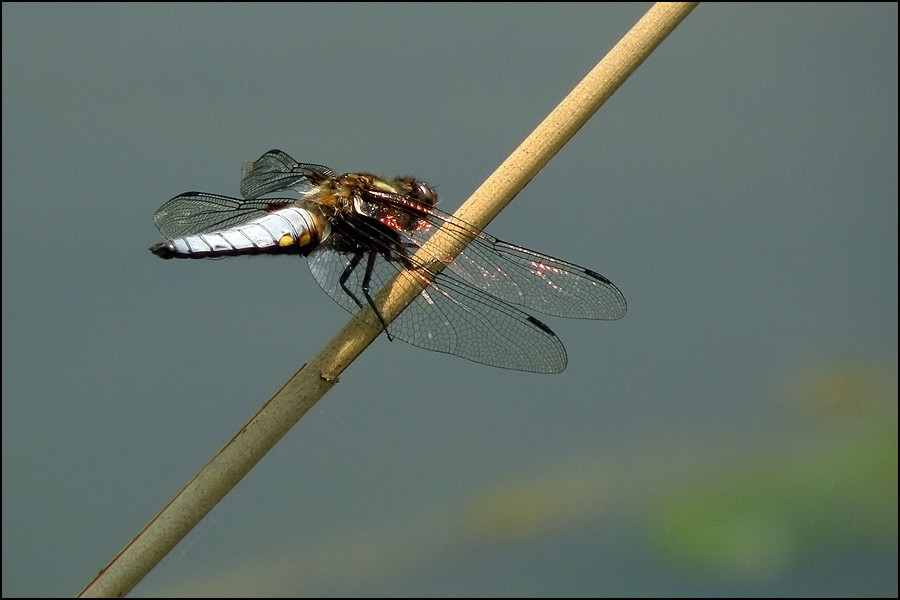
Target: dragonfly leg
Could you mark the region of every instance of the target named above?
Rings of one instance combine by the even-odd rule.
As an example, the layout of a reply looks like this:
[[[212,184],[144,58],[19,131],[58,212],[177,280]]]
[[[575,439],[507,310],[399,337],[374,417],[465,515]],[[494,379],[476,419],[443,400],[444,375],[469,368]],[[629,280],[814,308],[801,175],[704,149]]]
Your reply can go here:
[[[364,307],[362,303],[356,296],[351,289],[350,289],[345,285],[350,276],[357,267],[362,258],[362,252],[353,255],[343,271],[339,281],[340,286],[345,293],[361,308]]]
[[[393,341],[393,337],[388,331],[387,326],[370,293],[370,284],[376,258],[378,253],[372,250],[369,254],[361,288],[367,302],[373,309],[385,333],[390,341]],[[351,274],[358,268],[363,256],[363,252],[359,252],[354,254],[346,266],[339,280],[340,288],[361,308],[365,305],[346,284]]]
[[[384,331],[387,336],[389,341],[393,341],[393,337],[389,332],[385,321],[379,309],[370,294],[370,285],[372,273],[374,272],[375,262],[379,253],[375,251],[370,251],[368,258],[365,272],[361,288],[365,297],[381,323]]]

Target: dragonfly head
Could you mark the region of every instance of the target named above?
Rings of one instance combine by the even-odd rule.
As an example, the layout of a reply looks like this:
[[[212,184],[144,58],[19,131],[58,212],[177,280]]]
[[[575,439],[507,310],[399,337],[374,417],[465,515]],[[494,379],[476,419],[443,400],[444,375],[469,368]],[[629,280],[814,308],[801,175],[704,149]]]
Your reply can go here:
[[[397,183],[401,189],[402,193],[425,205],[432,207],[436,205],[438,201],[438,197],[436,192],[433,188],[423,181],[408,177],[397,179]]]

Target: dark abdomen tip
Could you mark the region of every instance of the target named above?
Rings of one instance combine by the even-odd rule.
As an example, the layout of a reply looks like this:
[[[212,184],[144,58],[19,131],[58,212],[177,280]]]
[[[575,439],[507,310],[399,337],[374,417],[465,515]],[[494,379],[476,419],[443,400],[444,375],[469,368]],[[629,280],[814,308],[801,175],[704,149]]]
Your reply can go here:
[[[174,246],[167,241],[155,244],[149,248],[152,253],[162,258],[167,259],[173,258],[175,251]]]

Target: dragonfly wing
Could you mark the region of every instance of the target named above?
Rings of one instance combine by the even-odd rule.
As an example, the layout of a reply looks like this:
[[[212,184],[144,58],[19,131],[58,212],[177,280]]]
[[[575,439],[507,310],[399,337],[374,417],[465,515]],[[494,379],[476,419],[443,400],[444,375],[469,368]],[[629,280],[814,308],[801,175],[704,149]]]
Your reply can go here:
[[[510,305],[473,287],[449,271],[439,275],[387,328],[391,335],[414,346],[458,356],[479,363],[509,369],[543,373],[557,373],[565,368],[567,360],[565,351],[557,336],[542,322]],[[309,267],[318,284],[341,306],[360,318],[360,308],[367,303],[363,286],[368,270],[372,297],[399,272],[404,277],[418,277],[414,271],[407,270],[398,260],[388,260],[378,253],[370,266],[368,252],[361,254],[345,250],[337,237],[331,237],[309,255]],[[383,327],[374,314],[369,322],[377,328]],[[346,280],[342,288],[340,281],[346,274]]]
[[[558,373],[565,369],[567,362],[565,349],[556,334],[541,321],[459,280],[441,273],[389,327],[390,332],[400,339],[417,346],[459,356],[482,364],[516,370],[540,373]]]
[[[282,151],[276,149],[267,152],[255,161],[245,163],[243,167],[240,187],[242,196],[247,199],[254,199],[269,193],[286,190],[293,190],[303,193],[312,190],[321,179],[337,175],[334,171],[327,167],[321,165],[305,163],[299,163]]]
[[[154,223],[161,233],[168,239],[226,229],[264,215],[274,209],[293,203],[295,199],[285,198],[271,198],[264,200],[242,200],[230,197],[198,192],[188,192],[174,197],[160,208],[153,216]]]
[[[456,277],[470,285],[508,303],[550,315],[571,318],[614,320],[623,317],[627,308],[624,296],[610,280],[596,272],[566,261],[500,240],[436,208],[429,207],[423,218],[423,211],[417,211],[414,216],[428,221],[432,227],[421,227],[400,232],[401,237],[408,238],[410,246],[421,246],[441,227],[454,239],[471,242],[447,267]],[[419,261],[424,267],[430,259],[447,264],[450,258],[435,252]],[[397,205],[394,210],[409,210],[403,205]]]
[[[624,297],[618,288],[606,277],[583,267],[531,250],[514,245],[484,234],[477,238],[450,264],[449,269],[468,282],[492,295],[514,304],[549,315],[569,318],[615,320],[625,316],[627,307]]]

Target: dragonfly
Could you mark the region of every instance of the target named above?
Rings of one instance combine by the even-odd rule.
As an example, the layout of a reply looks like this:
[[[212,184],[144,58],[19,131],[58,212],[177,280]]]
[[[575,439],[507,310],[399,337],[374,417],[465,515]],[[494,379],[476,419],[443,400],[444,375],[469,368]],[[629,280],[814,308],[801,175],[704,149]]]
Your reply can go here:
[[[298,162],[277,148],[242,166],[239,198],[193,191],[174,196],[153,215],[154,223],[165,239],[149,249],[163,259],[193,259],[265,254],[303,255],[317,284],[341,307],[394,338],[425,349],[445,353],[490,366],[537,373],[560,373],[567,365],[566,349],[552,329],[525,310],[552,316],[579,319],[616,320],[626,315],[625,297],[609,279],[593,270],[500,240],[436,207],[439,198],[434,188],[414,177],[385,178],[362,172],[340,174],[322,165]],[[391,322],[386,321],[376,301],[378,291],[399,276],[409,278],[423,286],[410,305]],[[455,256],[426,244],[439,229],[464,249]]]

